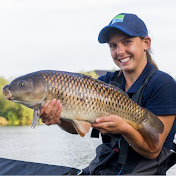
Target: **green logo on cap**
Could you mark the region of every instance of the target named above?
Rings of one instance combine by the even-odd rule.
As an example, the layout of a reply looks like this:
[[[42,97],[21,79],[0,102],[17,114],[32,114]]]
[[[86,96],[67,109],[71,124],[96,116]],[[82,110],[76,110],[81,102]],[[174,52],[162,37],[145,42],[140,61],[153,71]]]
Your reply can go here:
[[[114,17],[111,22],[111,25],[118,22],[123,22],[125,15],[118,15]]]
[[[114,17],[113,20],[117,19],[122,20],[124,19],[125,15],[118,15]]]

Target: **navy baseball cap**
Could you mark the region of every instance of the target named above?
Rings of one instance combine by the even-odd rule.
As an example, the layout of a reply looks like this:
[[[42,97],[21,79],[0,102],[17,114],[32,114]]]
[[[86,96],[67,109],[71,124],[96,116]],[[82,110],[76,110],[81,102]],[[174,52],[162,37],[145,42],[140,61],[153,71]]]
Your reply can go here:
[[[109,35],[108,35],[112,28],[115,28],[120,30],[128,35],[133,37],[137,36],[141,36],[146,37],[148,36],[148,31],[145,24],[137,15],[128,13],[120,13],[112,19],[108,26],[104,27],[100,32],[98,37],[98,41],[101,43],[107,43],[109,39],[108,38]]]

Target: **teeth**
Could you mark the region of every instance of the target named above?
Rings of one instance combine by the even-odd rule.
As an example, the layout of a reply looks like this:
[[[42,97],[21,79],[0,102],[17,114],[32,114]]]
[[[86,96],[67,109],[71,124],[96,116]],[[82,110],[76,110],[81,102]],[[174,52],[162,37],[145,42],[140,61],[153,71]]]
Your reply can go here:
[[[130,57],[124,59],[120,59],[120,62],[124,63],[130,60]]]

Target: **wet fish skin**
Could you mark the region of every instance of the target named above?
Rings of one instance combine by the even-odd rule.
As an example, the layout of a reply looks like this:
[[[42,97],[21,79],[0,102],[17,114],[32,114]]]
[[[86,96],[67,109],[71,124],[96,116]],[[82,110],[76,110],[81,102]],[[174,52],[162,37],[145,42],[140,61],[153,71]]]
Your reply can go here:
[[[33,126],[36,126],[38,121],[39,116],[38,116],[40,109],[48,100],[54,99],[60,99],[62,103],[63,107],[60,118],[70,120],[72,120],[75,127],[78,131],[80,135],[84,136],[85,133],[87,133],[90,127],[90,123],[94,122],[96,118],[103,116],[113,115],[117,115],[121,117],[128,123],[134,127],[138,131],[139,131],[146,141],[151,149],[155,149],[158,142],[158,134],[163,132],[164,126],[162,122],[152,113],[146,109],[141,107],[127,96],[127,94],[120,89],[114,86],[107,84],[103,82],[81,74],[68,72],[56,71],[48,70],[44,70],[25,75],[14,80],[8,85],[3,88],[3,93],[5,94],[6,98],[14,102],[21,103],[30,108],[34,109],[34,115]]]

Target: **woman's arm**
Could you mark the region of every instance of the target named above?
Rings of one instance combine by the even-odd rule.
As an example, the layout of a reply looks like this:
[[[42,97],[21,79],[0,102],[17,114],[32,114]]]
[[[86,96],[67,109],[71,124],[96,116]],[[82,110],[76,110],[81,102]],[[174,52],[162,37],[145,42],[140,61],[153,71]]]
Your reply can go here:
[[[77,133],[71,121],[63,120],[60,119],[60,115],[62,110],[62,105],[60,101],[61,100],[59,100],[54,99],[50,101],[45,104],[42,108],[40,114],[42,122],[46,124],[47,125],[58,124],[59,127],[65,131],[66,131],[73,134],[77,134]]]
[[[94,124],[92,124],[93,129],[94,128],[96,128],[99,130],[103,133],[109,133],[118,134],[122,134],[124,137],[133,148],[134,150],[145,157],[149,159],[155,159],[159,154],[163,146],[164,142],[170,131],[172,127],[175,117],[175,115],[170,115],[166,116],[159,116],[160,119],[163,123],[165,128],[163,133],[159,135],[159,143],[157,147],[156,145],[156,150],[152,152],[144,139],[139,132],[121,118],[122,117],[116,116],[111,116],[98,118]]]

